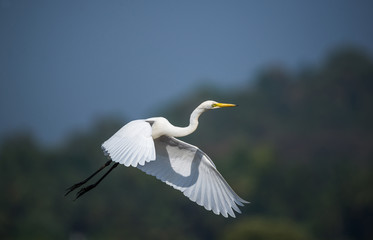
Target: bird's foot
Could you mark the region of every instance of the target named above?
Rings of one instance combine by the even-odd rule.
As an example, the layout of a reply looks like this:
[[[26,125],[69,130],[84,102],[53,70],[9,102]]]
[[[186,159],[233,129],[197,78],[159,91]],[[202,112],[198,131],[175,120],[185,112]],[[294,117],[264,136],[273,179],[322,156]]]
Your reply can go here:
[[[95,187],[97,186],[97,184],[94,184],[90,185],[86,187],[80,189],[79,192],[77,192],[75,200],[79,198],[81,196],[87,192],[91,190]]]
[[[66,191],[65,195],[66,196],[71,192],[75,190],[75,189],[80,187],[81,186],[86,182],[85,181],[77,183],[70,187],[66,189],[67,193]]]

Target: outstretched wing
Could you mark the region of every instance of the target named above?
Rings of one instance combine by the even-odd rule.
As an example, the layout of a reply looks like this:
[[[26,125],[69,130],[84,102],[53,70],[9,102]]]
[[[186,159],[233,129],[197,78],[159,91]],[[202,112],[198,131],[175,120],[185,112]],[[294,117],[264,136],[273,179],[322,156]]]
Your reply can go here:
[[[110,138],[102,144],[102,148],[104,151],[105,155],[109,156],[113,161],[118,162],[127,166],[131,166],[135,167],[139,165],[143,165],[148,162],[155,160],[155,151],[154,142],[152,136],[152,129],[150,124],[144,120],[136,120],[130,122],[124,126],[119,130]]]
[[[154,140],[157,158],[156,160],[137,167],[146,173],[153,176],[180,191],[192,201],[204,207],[208,210],[212,210],[216,215],[221,214],[225,217],[231,216],[235,217],[234,211],[241,213],[237,205],[243,206],[243,203],[248,203],[236,194],[218,171],[212,161],[206,154],[196,147],[172,137],[163,136]]]

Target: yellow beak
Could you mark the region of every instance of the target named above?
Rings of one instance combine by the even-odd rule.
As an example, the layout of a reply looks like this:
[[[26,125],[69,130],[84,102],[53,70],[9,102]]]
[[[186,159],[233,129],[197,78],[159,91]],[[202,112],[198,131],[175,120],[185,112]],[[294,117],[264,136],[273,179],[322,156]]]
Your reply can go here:
[[[233,107],[238,106],[236,104],[222,103],[216,103],[215,106],[218,107],[222,108],[223,107]]]

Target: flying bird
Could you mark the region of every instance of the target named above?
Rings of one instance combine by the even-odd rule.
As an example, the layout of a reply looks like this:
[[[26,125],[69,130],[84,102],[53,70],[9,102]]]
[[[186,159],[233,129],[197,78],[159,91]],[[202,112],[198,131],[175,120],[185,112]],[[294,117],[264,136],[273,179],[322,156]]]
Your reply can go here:
[[[115,134],[101,145],[105,155],[110,159],[105,164],[94,173],[86,179],[68,188],[65,196],[87,182],[94,176],[113,162],[115,162],[108,171],[95,183],[86,187],[81,188],[76,195],[76,199],[95,187],[115,168],[120,164],[127,166],[136,167],[146,173],[153,176],[180,191],[193,202],[218,215],[235,217],[234,211],[241,213],[237,205],[241,206],[245,203],[249,203],[238,196],[228,184],[223,177],[218,171],[215,165],[207,155],[197,147],[176,138],[186,136],[192,133],[197,129],[199,116],[207,110],[236,106],[235,104],[219,103],[215,101],[208,100],[200,104],[191,114],[189,126],[185,127],[178,127],[174,126],[166,119],[162,117],[156,117],[145,119],[131,121],[121,128]]]

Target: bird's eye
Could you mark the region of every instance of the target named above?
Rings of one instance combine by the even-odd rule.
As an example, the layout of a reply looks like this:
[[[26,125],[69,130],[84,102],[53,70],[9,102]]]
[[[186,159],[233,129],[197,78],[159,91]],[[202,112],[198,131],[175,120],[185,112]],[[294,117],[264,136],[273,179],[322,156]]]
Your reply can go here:
[[[217,104],[215,102],[213,105],[212,103],[212,108],[218,107],[217,106]]]

